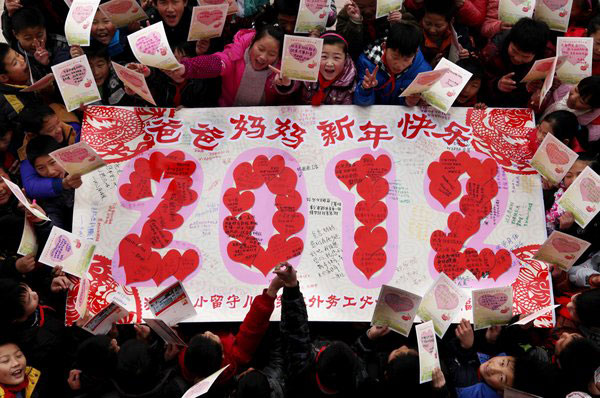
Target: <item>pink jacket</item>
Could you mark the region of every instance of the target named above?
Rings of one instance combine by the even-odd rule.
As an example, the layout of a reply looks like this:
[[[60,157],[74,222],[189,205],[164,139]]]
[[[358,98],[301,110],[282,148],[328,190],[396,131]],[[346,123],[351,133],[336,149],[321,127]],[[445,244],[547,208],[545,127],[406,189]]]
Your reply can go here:
[[[481,35],[487,38],[492,38],[501,31],[501,25],[502,23],[499,19],[498,14],[499,0],[488,0],[487,10],[483,24],[481,27]]]

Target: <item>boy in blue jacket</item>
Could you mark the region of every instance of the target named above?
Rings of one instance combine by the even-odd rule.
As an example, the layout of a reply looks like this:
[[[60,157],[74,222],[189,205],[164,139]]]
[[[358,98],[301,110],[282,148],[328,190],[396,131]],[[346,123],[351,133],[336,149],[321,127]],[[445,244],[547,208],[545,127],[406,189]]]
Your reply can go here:
[[[357,87],[354,97],[354,104],[361,105],[401,105],[416,106],[420,99],[420,95],[415,95],[404,98],[399,96],[414,79],[419,72],[431,71],[431,66],[426,62],[419,48],[423,37],[420,27],[403,22],[391,25],[388,36],[384,42],[377,41],[370,45],[360,57],[357,62],[358,79],[360,83]]]

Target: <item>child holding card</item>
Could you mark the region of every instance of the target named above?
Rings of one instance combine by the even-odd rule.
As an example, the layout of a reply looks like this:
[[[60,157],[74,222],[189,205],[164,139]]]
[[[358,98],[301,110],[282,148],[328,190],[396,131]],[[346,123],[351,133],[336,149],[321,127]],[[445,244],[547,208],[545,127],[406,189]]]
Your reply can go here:
[[[191,23],[192,12],[188,5],[188,0],[151,0],[153,8],[147,9],[150,25],[162,21],[164,24],[165,31],[169,45],[174,46],[179,43],[187,41],[189,31],[189,27]]]
[[[587,136],[587,128],[580,126],[575,114],[566,110],[560,110],[547,114],[537,125],[530,138],[530,147],[533,153],[535,152],[544,139],[547,134],[552,134],[561,142],[573,149],[577,149],[577,143],[580,142],[582,135],[585,139]]]
[[[569,281],[578,287],[593,288],[600,288],[600,252],[596,252],[585,261],[579,265],[573,266],[568,272]]]
[[[101,97],[101,100],[93,104],[96,105],[129,106],[134,105],[134,101],[130,96],[126,95],[123,84],[116,74],[111,65],[111,59],[108,48],[93,42],[92,45],[84,49],[87,56],[94,79]]]
[[[128,33],[123,29],[117,29],[108,17],[98,8],[94,17],[92,24],[91,33],[92,43],[97,42],[106,48],[109,57],[116,62],[123,63],[133,61],[134,57],[129,47],[128,41],[126,37]]]
[[[24,57],[13,49],[6,43],[0,43],[0,115],[11,121],[15,119],[19,113],[25,107],[38,101],[34,93],[28,92],[24,93],[20,91],[30,83],[30,74],[28,65]]]
[[[485,86],[485,76],[483,68],[480,62],[477,58],[470,57],[468,58],[461,59],[455,64],[458,66],[473,74],[457,98],[453,106],[462,107],[474,107],[478,109],[485,109],[486,105],[479,100],[485,96],[481,94],[482,90]]]
[[[300,4],[300,0],[275,0],[272,7],[268,5],[263,15],[259,18],[271,23],[277,22],[284,31],[284,34],[293,35],[295,30]],[[337,11],[335,1],[330,1],[329,8],[325,9],[327,13],[326,27],[332,26],[336,23]],[[323,32],[320,31],[310,32],[317,37]]]

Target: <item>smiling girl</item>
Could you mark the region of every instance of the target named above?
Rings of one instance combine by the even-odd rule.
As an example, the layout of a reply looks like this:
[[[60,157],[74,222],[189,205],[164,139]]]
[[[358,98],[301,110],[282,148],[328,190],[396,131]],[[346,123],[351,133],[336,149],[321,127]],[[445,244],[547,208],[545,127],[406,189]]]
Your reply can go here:
[[[40,372],[34,368],[26,366],[27,362],[25,356],[17,344],[8,339],[4,339],[0,344],[0,396],[7,398],[13,398],[17,397],[30,398],[38,396],[36,389],[37,384],[40,377]]]

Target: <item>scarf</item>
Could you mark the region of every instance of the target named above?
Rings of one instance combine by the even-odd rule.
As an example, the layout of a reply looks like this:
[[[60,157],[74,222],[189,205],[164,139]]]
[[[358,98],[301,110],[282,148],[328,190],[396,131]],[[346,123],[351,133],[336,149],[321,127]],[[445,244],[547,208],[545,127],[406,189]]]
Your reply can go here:
[[[384,66],[390,77],[389,78],[382,86],[375,88],[376,91],[384,89],[384,88],[390,84],[391,84],[391,89],[389,93],[387,95],[392,95],[395,89],[396,77],[397,76],[390,72],[390,68],[388,66],[386,62],[386,54],[387,48],[383,53],[381,60]]]
[[[18,393],[23,391],[28,387],[29,383],[29,377],[27,373],[26,373],[23,381],[17,385],[10,385],[12,386],[4,385],[0,385],[0,387],[4,392],[4,398],[16,398]]]
[[[325,91],[327,88],[331,86],[334,82],[338,80],[339,76],[334,79],[329,81],[325,80],[321,74],[319,73],[318,77],[319,87],[318,91],[314,94],[311,100],[311,105],[316,106],[321,105],[326,96]]]

